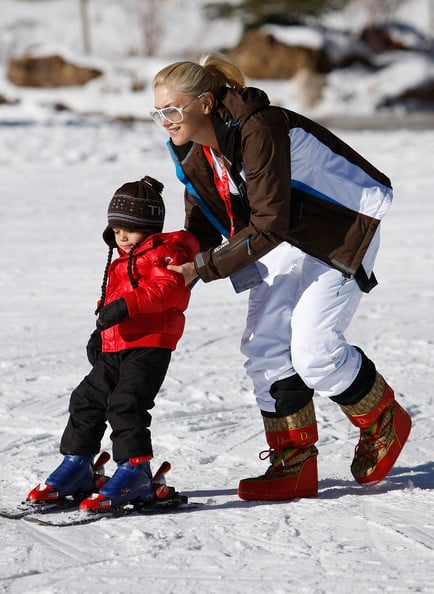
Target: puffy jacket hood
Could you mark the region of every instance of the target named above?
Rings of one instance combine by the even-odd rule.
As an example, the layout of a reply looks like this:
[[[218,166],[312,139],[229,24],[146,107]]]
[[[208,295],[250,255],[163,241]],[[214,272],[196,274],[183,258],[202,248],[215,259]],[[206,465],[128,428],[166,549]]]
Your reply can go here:
[[[156,248],[161,245],[172,246],[179,243],[187,254],[187,261],[191,261],[197,253],[199,249],[198,242],[194,236],[184,230],[177,231],[157,233],[150,235],[141,242],[134,251],[134,257],[139,256],[145,252]],[[120,248],[116,248],[120,257],[124,257],[128,258],[128,253]]]
[[[243,88],[241,94],[230,88],[222,88],[220,95],[217,98],[214,114],[214,126],[220,147],[222,151],[232,164],[237,158],[237,151],[240,147],[239,136],[240,130],[246,121],[254,114],[266,108],[271,104],[265,91],[252,87]]]
[[[255,113],[269,106],[270,102],[266,93],[259,89],[252,87],[246,87],[239,93],[232,89],[228,88],[224,88],[218,97],[215,109],[219,117],[226,126],[234,126],[243,125],[248,118]]]

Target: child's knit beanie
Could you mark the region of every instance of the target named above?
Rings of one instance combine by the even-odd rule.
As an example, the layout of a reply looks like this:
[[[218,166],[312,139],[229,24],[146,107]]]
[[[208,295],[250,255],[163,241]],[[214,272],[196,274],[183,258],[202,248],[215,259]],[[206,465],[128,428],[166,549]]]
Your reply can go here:
[[[158,233],[162,231],[164,223],[165,211],[165,207],[161,193],[164,187],[162,183],[150,176],[146,176],[139,181],[126,183],[116,190],[108,206],[108,225],[103,233],[103,239],[109,246],[114,247],[116,246],[113,227],[119,227],[127,229],[140,231],[145,230],[154,233]]]

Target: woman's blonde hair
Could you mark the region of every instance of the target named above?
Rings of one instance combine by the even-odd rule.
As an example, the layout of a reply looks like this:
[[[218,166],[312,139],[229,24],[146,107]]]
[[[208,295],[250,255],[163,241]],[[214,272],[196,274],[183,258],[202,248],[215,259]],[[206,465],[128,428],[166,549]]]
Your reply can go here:
[[[245,87],[245,79],[243,74],[239,68],[226,59],[224,55],[218,52],[211,52],[202,57],[199,63],[188,61],[179,61],[165,67],[156,74],[153,80],[153,88],[163,84],[173,87],[186,94],[196,95],[210,90],[215,96],[221,87],[231,87],[240,92]]]

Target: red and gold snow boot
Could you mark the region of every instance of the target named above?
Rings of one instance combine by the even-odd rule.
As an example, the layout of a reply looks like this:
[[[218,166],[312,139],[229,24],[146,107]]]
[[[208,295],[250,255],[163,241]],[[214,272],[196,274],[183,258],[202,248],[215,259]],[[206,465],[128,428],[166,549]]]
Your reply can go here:
[[[351,467],[351,471],[356,481],[362,485],[371,486],[383,480],[391,470],[403,448],[411,429],[411,419],[408,413],[396,402],[393,390],[385,381],[383,377],[377,372],[375,382],[370,392],[354,405],[340,406],[354,425],[360,428],[360,438],[355,450],[355,454]]]
[[[270,457],[271,463],[265,474],[257,477],[244,479],[239,482],[238,494],[241,499],[248,500],[267,500],[271,501],[288,500],[300,497],[311,497],[316,495],[318,491],[318,482],[317,461],[318,449],[313,445],[318,439],[318,434],[313,403],[311,400],[304,408],[289,416],[276,418],[263,417],[267,442],[271,449],[265,453]],[[265,458],[261,452],[260,459]]]

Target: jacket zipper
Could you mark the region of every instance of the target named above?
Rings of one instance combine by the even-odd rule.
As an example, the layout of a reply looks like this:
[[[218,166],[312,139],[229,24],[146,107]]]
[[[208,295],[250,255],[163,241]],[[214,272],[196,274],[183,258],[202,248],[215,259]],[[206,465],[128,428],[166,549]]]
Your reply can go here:
[[[223,248],[216,253],[216,260],[220,260],[221,258],[237,249],[245,243],[247,247],[247,251],[248,255],[252,254],[250,245],[251,235],[244,238],[239,240],[231,245],[227,248]]]

